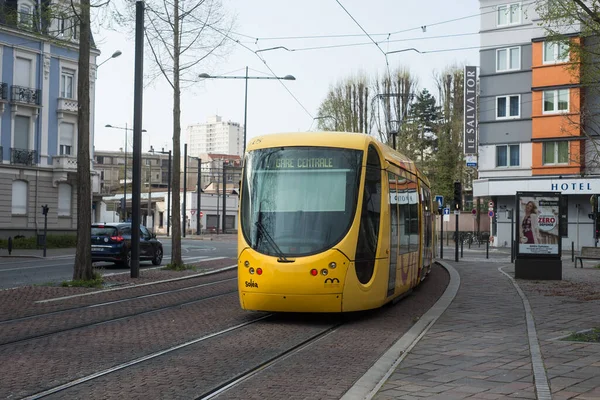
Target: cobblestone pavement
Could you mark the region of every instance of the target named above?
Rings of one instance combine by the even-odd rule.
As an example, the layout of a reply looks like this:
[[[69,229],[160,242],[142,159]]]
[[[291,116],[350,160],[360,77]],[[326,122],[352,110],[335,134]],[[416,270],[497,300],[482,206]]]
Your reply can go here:
[[[499,267],[514,277],[514,266],[509,263],[502,264],[496,260],[484,261],[470,257],[458,263],[450,262],[460,273],[461,285],[456,297],[445,312],[400,364],[374,397],[379,400],[424,398],[431,399],[538,399],[534,383],[533,369],[523,301],[510,280],[500,272]],[[563,261],[563,281],[516,281],[529,301],[545,368],[553,399],[600,399],[600,344],[563,341],[556,338],[581,330],[600,327],[600,270],[592,268],[574,269],[570,261]]]

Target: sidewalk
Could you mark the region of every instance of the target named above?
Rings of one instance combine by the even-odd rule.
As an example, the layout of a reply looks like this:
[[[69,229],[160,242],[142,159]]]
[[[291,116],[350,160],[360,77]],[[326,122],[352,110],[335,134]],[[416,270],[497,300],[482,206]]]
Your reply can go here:
[[[593,263],[588,263],[584,269],[574,269],[570,260],[563,261],[563,281],[515,281],[517,286],[513,285],[514,266],[509,263],[470,261],[466,258],[457,263],[444,261],[460,275],[460,286],[454,300],[411,349],[399,358],[399,363],[372,398],[380,400],[397,399],[585,399],[600,399],[600,343],[592,343],[565,341],[560,338],[577,331],[600,327],[600,269],[593,268]]]
[[[0,257],[5,258],[43,258],[43,249],[13,249],[10,256],[8,250],[4,248],[0,248]],[[47,257],[46,258],[70,256],[75,256],[75,248],[62,248],[60,249],[47,249],[46,253]]]

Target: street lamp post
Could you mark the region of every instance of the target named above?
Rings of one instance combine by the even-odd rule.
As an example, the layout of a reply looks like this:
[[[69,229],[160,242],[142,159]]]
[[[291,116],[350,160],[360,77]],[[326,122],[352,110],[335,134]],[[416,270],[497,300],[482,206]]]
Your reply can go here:
[[[201,169],[202,159],[198,157],[191,157],[197,160],[198,169],[197,170],[197,201],[196,208],[197,206],[196,215],[196,234],[201,236],[201,197],[202,193],[201,182]]]
[[[127,137],[127,131],[133,131],[133,129],[128,127],[127,122],[124,127],[119,127],[108,124],[105,125],[106,128],[119,129],[125,131],[125,137],[124,160],[124,199],[125,209],[123,215],[123,221],[126,221],[127,217],[127,148],[128,144]],[[147,132],[144,128],[141,132]]]
[[[167,206],[167,236],[169,236],[170,232],[170,212],[171,190],[171,163],[172,153],[170,149],[167,153],[164,149],[164,148],[160,151],[156,151],[156,153],[163,154],[168,154],[168,179],[167,186],[168,184]],[[155,151],[151,145],[151,150],[154,154]],[[161,181],[162,183],[162,179],[161,177]]]
[[[248,79],[265,79],[288,80],[296,80],[295,76],[289,75],[282,77],[273,76],[275,77],[263,76],[248,76],[248,67],[246,67],[245,72],[245,76],[216,76],[205,73],[200,74],[198,78],[207,79],[245,79],[245,93],[244,116],[243,146],[242,157],[245,153],[246,146],[247,120],[247,111]]]
[[[184,145],[184,168],[183,191],[183,210],[182,214],[183,232],[181,236],[186,237],[187,220],[186,209],[187,186],[187,148],[188,146],[186,142]]]

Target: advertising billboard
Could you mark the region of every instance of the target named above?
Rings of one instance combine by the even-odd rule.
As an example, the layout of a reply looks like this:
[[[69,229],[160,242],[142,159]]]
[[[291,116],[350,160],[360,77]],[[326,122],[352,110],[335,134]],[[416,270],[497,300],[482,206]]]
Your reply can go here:
[[[477,155],[477,92],[478,88],[477,75],[477,66],[465,66],[464,73],[464,130],[463,134],[464,154],[467,155]]]
[[[518,214],[517,225],[517,231],[518,255],[547,256],[560,256],[561,246],[561,233],[560,226],[561,214],[560,210],[561,202],[561,197],[560,193],[531,193],[519,192],[517,195],[517,210]]]

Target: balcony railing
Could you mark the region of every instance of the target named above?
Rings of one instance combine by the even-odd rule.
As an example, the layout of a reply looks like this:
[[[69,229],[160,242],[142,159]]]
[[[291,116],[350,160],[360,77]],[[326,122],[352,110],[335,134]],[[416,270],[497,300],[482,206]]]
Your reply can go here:
[[[36,89],[14,85],[12,87],[12,92],[11,101],[13,102],[26,104],[37,105],[39,106],[41,101],[41,89]]]
[[[65,155],[61,155],[57,156],[53,156],[53,164],[55,168],[72,170],[76,170],[77,168],[77,159],[75,156]]]
[[[34,150],[19,149],[15,148],[11,148],[11,164],[31,165],[35,165],[37,162],[37,152]]]
[[[8,100],[8,84],[3,82],[1,83],[0,84],[0,100]]]
[[[57,112],[65,112],[72,113],[76,114],[78,111],[78,104],[77,100],[64,98],[58,98]]]

